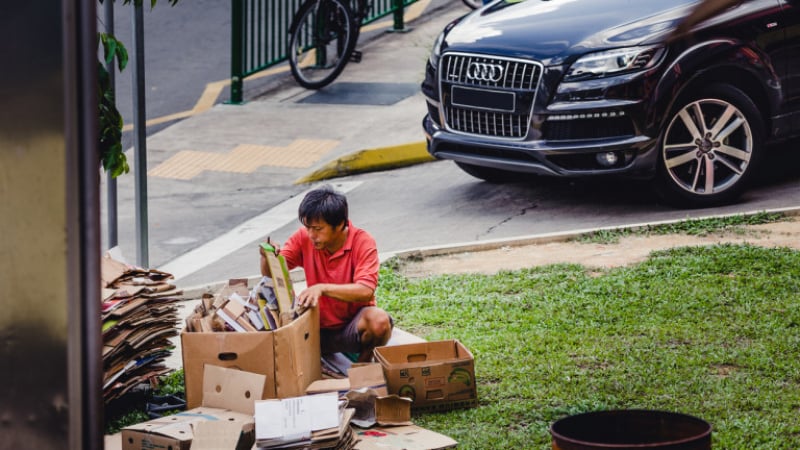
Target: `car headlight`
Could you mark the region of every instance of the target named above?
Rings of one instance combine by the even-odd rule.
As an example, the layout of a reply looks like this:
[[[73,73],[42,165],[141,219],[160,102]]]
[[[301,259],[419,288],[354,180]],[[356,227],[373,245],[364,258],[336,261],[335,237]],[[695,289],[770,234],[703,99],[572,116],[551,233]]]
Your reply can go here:
[[[439,34],[434,42],[431,53],[429,57],[429,62],[434,68],[438,70],[438,64],[445,38],[445,37],[453,28],[457,24],[461,21],[463,16],[452,21],[446,25],[441,33]]]
[[[621,48],[587,54],[581,57],[571,65],[564,78],[565,81],[575,81],[619,75],[628,72],[633,72],[650,68],[658,64],[664,49],[662,46],[645,46]]]
[[[436,69],[438,69],[438,65],[439,59],[441,55],[441,47],[444,41],[445,35],[447,31],[445,30],[440,33],[434,42],[432,50],[429,59],[430,64]]]

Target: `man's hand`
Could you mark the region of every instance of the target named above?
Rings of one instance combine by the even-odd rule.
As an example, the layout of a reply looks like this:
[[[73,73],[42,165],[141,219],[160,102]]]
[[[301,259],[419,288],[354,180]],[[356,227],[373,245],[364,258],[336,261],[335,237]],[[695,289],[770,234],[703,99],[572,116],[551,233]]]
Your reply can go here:
[[[309,308],[316,307],[319,303],[320,297],[324,295],[324,290],[325,284],[317,284],[303,290],[296,298],[297,306],[304,308]]]

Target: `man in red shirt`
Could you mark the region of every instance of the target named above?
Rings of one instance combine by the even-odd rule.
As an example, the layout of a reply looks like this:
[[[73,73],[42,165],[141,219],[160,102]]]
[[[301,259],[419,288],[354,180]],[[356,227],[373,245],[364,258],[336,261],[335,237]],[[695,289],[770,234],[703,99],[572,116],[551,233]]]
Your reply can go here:
[[[371,361],[374,347],[386,344],[391,336],[393,321],[387,312],[377,307],[374,294],[378,281],[379,261],[376,242],[369,233],[352,225],[348,218],[348,206],[345,196],[326,186],[309,192],[300,203],[298,217],[303,226],[290,236],[284,246],[276,249],[285,259],[289,269],[303,267],[308,287],[296,296],[296,305],[302,307],[320,307],[321,351],[322,355],[340,352],[359,353],[359,362]],[[260,262],[262,275],[270,275],[263,248]]]

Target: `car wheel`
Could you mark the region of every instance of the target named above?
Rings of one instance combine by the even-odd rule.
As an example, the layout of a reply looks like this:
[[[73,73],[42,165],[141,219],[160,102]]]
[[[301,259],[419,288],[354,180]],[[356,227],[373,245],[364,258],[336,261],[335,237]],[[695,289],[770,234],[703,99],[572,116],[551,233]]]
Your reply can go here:
[[[524,174],[492,168],[479,166],[458,162],[455,164],[463,171],[472,176],[491,183],[499,183],[516,182],[524,180],[525,178]]]
[[[730,85],[716,84],[709,87],[687,101],[679,102],[667,122],[659,143],[659,162],[656,189],[660,196],[668,203],[681,206],[696,207],[712,206],[732,202],[738,198],[752,177],[762,153],[763,121],[754,103],[744,92]]]

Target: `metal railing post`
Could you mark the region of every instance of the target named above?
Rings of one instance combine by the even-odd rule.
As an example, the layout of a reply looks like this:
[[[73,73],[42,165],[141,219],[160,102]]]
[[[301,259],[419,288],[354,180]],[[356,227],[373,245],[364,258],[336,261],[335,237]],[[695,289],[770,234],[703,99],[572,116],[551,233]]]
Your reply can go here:
[[[108,247],[111,248],[118,246],[118,205],[117,180],[112,176],[111,172],[107,172],[106,189]],[[114,36],[114,16],[113,1],[108,0],[103,3],[104,11],[105,30],[107,34]],[[113,59],[106,66],[109,78],[109,84],[112,94],[116,97],[115,81],[116,69]]]
[[[244,7],[243,2],[246,0],[232,0],[232,19],[231,50],[231,92],[230,103],[239,104],[243,103],[243,95],[242,91],[243,87],[244,69],[243,49],[244,19],[243,15]]]
[[[144,38],[143,9],[142,4],[138,3],[133,5],[134,11],[132,18],[132,28],[134,36],[133,56],[130,60],[133,66],[132,77],[134,115],[133,120],[134,129],[135,173],[135,196],[137,251],[137,265],[146,269],[149,265],[148,207],[147,201],[146,125],[145,99]]]
[[[393,6],[393,16],[394,20],[393,31],[405,31],[404,20],[404,0],[392,0]]]
[[[243,82],[245,78],[273,66],[287,61],[287,39],[290,22],[303,0],[232,0],[231,39],[231,94],[227,104],[243,104]],[[404,22],[405,6],[416,2],[418,0],[375,0],[375,7],[360,25],[364,25],[392,15],[393,19],[392,32],[405,32],[409,31]]]

